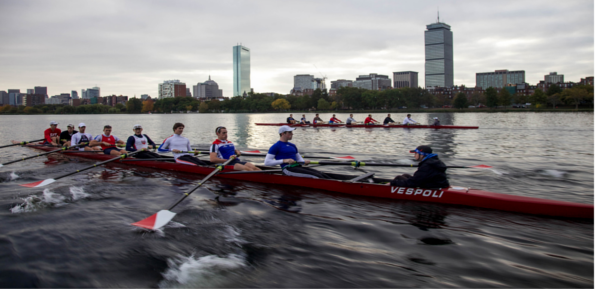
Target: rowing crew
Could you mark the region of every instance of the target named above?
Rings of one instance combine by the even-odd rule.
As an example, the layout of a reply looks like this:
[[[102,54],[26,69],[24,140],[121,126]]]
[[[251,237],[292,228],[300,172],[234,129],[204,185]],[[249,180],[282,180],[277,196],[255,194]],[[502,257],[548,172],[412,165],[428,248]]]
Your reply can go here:
[[[304,113],[301,118],[299,123],[293,118],[293,114],[289,114],[291,115],[287,119],[287,124],[293,125],[294,124],[311,124],[311,122],[307,120]],[[420,125],[419,123],[411,118],[411,114],[407,114],[406,118],[402,122],[403,125]],[[367,118],[363,121],[365,125],[376,125],[381,123],[373,119],[370,113]],[[391,118],[391,114],[389,113],[382,123],[384,125],[396,125],[396,122]],[[329,124],[339,124],[344,122],[337,118],[334,113],[328,123]],[[353,118],[353,114],[350,114],[348,119],[346,121],[346,125],[357,124],[357,121]],[[318,112],[313,120],[313,125],[325,122],[320,118]],[[440,126],[440,122],[438,117],[434,117],[434,122],[431,126]]]

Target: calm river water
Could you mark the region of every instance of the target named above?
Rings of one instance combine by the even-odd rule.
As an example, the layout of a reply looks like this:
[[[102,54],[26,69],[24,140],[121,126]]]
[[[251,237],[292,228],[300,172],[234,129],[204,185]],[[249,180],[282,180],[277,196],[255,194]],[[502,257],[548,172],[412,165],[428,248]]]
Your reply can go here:
[[[413,288],[593,288],[593,221],[552,218],[467,207],[350,196],[320,190],[213,179],[177,207],[175,220],[161,231],[148,232],[129,225],[171,204],[204,176],[130,167],[118,164],[97,168],[60,180],[43,189],[29,189],[17,185],[64,174],[93,164],[84,160],[58,160],[41,157],[0,168],[0,288]],[[351,155],[363,160],[403,163],[412,163],[412,156],[407,151],[421,145],[430,145],[447,165],[493,165],[493,170],[449,169],[450,184],[503,193],[593,204],[594,184],[594,113],[418,113],[412,118],[426,124],[436,115],[445,124],[480,126],[478,130],[387,129],[344,128],[296,129],[293,141],[302,152],[314,152],[318,155]],[[277,127],[255,126],[256,122],[283,122],[288,114],[155,114],[151,115],[76,115],[0,116],[1,145],[11,141],[40,139],[50,121],[57,121],[64,130],[67,124],[87,123],[87,132],[98,135],[106,123],[114,127],[113,134],[123,139],[131,135],[134,123],[143,125],[145,133],[158,143],[172,134],[173,122],[183,122],[186,126],[184,134],[199,148],[205,148],[216,138],[214,131],[217,126],[227,126],[231,140],[240,148],[266,150],[278,140]],[[0,163],[31,155],[36,150],[20,147],[0,148]],[[364,168],[380,177],[391,178],[398,174],[415,172],[409,168]],[[355,173],[351,168],[326,167],[336,172]],[[392,118],[401,122],[406,113],[394,112]],[[375,119],[383,121],[385,114],[374,114]],[[263,163],[263,158],[251,158],[254,163]],[[359,122],[367,114],[354,114]],[[214,199],[218,193],[223,196],[218,204]],[[322,119],[329,119],[332,114],[321,114]],[[338,114],[339,119],[346,120],[347,114]]]

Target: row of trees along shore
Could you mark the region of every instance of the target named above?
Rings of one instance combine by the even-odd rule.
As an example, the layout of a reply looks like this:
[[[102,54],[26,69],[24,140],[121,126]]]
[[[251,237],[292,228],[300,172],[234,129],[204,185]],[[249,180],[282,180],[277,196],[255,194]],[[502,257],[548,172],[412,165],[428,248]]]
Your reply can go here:
[[[248,97],[234,97],[225,101],[213,100],[206,102],[190,97],[178,97],[143,101],[137,98],[130,98],[126,105],[118,104],[114,107],[98,104],[74,107],[66,105],[38,105],[30,107],[5,105],[0,107],[0,113],[5,114],[92,114],[115,113],[178,112],[197,111],[202,113],[207,112],[266,112],[291,110],[306,111],[310,109],[321,110],[387,110],[405,107],[410,109],[417,108],[430,108],[448,106],[461,109],[482,104],[489,108],[504,107],[509,107],[513,104],[523,104],[530,103],[537,108],[544,108],[550,105],[554,108],[559,104],[574,105],[577,110],[579,105],[593,106],[593,86],[587,85],[578,85],[570,89],[562,90],[558,85],[551,85],[546,92],[537,88],[532,96],[523,96],[519,94],[511,94],[507,89],[501,89],[499,93],[493,88],[486,89],[484,94],[477,92],[467,97],[464,93],[459,93],[452,99],[442,95],[432,95],[427,90],[420,88],[405,88],[376,91],[350,87],[340,88],[335,96],[329,96],[326,90],[317,89],[311,96],[303,96],[281,95],[271,96],[266,94],[250,93]]]

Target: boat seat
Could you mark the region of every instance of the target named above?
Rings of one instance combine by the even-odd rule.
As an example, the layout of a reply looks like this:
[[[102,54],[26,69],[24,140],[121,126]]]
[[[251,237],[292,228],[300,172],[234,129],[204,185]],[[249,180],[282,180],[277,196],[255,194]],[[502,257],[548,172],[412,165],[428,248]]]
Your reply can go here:
[[[361,175],[349,180],[351,182],[355,182],[360,181],[364,179],[369,178],[371,179],[374,175],[376,173],[370,172],[362,175]]]

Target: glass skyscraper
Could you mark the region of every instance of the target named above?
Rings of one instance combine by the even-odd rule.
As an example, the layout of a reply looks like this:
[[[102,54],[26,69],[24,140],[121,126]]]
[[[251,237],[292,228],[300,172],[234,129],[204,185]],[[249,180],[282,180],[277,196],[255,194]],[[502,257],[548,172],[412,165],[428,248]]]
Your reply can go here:
[[[250,49],[241,45],[233,46],[233,96],[242,96],[245,94],[249,93],[251,89],[250,84]]]
[[[452,87],[454,82],[453,53],[453,35],[448,24],[438,22],[427,25],[427,29],[425,32],[425,87]]]

